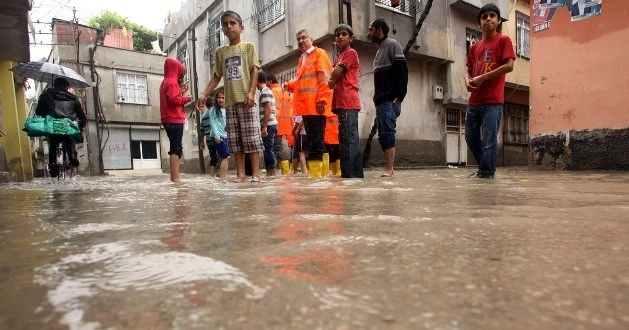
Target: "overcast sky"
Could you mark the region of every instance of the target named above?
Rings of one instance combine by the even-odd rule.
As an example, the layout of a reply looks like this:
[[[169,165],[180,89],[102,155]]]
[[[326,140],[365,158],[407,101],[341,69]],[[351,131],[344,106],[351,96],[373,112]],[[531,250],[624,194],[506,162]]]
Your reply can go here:
[[[47,57],[50,53],[51,25],[52,18],[67,20],[73,20],[73,6],[76,10],[76,14],[80,24],[86,24],[91,17],[98,16],[101,11],[106,9],[117,13],[135,23],[154,30],[163,30],[168,12],[177,12],[185,1],[179,0],[34,0],[33,8],[30,13],[36,32],[36,42],[46,44],[35,46],[31,45],[31,60],[39,60],[43,57]]]

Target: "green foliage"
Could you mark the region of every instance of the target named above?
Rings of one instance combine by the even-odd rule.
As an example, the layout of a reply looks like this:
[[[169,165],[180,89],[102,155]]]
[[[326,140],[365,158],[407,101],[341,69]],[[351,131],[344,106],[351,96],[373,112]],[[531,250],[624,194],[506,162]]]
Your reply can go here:
[[[120,15],[120,14],[107,10],[102,10],[100,15],[92,17],[89,21],[87,25],[105,30],[105,32],[113,28],[125,28],[133,32],[133,38],[134,50],[139,51],[148,52],[152,51],[152,47],[151,42],[157,38],[160,42],[160,48],[163,47],[163,34],[158,31],[153,31],[141,25],[129,21],[129,19]]]

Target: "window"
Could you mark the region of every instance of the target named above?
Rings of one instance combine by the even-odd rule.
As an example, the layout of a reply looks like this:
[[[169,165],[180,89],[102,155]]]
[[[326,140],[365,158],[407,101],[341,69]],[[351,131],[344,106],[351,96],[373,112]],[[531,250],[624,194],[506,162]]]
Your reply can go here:
[[[475,29],[466,28],[466,54],[469,54],[469,51],[472,45],[473,45],[482,39],[482,33],[481,31],[473,30]]]
[[[529,59],[530,57],[530,24],[529,17],[521,13],[517,12],[516,14],[517,24],[517,36],[516,34],[517,42],[517,55]]]
[[[215,55],[216,49],[222,45],[226,44],[226,38],[222,31],[220,17],[222,15],[222,11],[213,18],[208,21],[208,26],[206,39],[203,59],[207,62],[212,62]]]
[[[187,43],[183,42],[185,43],[180,44],[179,48],[177,50],[177,60],[178,60],[183,64],[186,69],[186,72],[182,80],[182,83],[185,84],[189,83],[189,72],[190,72],[188,64],[188,60]]]
[[[252,26],[254,29],[261,30],[267,27],[271,26],[285,17],[285,11],[284,0],[254,0],[251,21]]]
[[[416,13],[423,11],[422,4],[422,0],[376,0],[375,3],[387,8],[414,16]]]
[[[117,74],[118,94],[118,102],[123,103],[148,104],[147,80],[146,76],[135,75],[129,74],[121,74]]]
[[[528,106],[524,105],[505,103],[504,114],[504,122],[503,133],[504,137],[503,142],[506,144],[529,144],[529,110]]]
[[[156,141],[131,141],[131,151],[132,159],[157,159],[157,145]]]

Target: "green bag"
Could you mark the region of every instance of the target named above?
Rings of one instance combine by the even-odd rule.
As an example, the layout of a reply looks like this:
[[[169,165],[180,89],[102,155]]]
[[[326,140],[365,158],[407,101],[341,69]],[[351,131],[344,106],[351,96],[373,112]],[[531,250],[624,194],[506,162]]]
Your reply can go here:
[[[45,136],[49,135],[46,130],[46,118],[40,117],[34,118],[27,118],[23,129],[29,137],[34,137]]]
[[[29,137],[46,136],[54,135],[69,136],[77,140],[80,140],[82,136],[78,123],[67,118],[54,118],[50,116],[46,116],[45,118],[40,117],[34,118],[29,118],[26,120],[24,130]]]

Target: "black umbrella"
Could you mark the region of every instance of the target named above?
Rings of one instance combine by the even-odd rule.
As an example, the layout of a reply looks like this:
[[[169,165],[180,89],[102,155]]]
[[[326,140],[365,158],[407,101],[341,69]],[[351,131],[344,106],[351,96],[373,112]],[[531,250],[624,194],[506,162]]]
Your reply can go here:
[[[26,62],[10,69],[15,74],[26,78],[30,78],[36,81],[47,82],[52,84],[55,78],[61,77],[66,79],[71,87],[80,88],[89,87],[90,85],[83,77],[73,70],[69,68],[60,65],[47,62]]]

